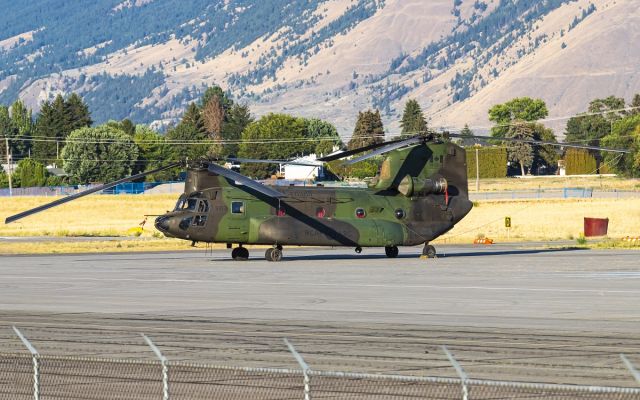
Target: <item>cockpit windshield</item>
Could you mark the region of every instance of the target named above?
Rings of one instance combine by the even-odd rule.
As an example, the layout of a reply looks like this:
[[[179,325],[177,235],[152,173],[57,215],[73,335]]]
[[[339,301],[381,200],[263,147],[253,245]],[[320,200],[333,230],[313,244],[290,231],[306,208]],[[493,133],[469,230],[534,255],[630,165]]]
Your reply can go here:
[[[188,211],[207,212],[209,209],[209,205],[207,200],[203,199],[193,196],[189,197],[181,197],[176,204],[175,211]]]

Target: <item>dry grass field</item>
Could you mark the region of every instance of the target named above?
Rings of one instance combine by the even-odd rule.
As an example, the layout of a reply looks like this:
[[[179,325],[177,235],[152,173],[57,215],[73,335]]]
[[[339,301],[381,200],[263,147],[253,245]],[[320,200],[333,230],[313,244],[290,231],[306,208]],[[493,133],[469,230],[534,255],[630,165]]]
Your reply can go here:
[[[640,190],[640,179],[631,179],[618,177],[604,176],[593,176],[591,177],[579,176],[552,177],[484,179],[480,179],[480,192],[509,191],[546,189],[579,188],[588,188],[608,191],[615,190],[636,191]],[[474,193],[476,188],[475,180],[470,177],[469,182],[469,190]]]
[[[438,242],[461,243],[468,243],[480,235],[502,242],[507,241],[546,241],[574,239],[579,237],[583,231],[584,217],[597,218],[609,218],[609,237],[617,239],[628,236],[640,236],[640,199],[549,199],[545,200],[519,200],[474,202],[474,207],[468,216],[464,219],[449,233],[438,239]],[[509,233],[504,225],[504,220],[507,216],[511,217],[512,226]]]
[[[145,215],[158,215],[174,208],[177,197],[174,193],[161,195],[97,195],[89,196],[23,219],[7,225],[0,225],[0,236],[128,236],[131,229],[135,229],[145,219]],[[12,198],[2,198],[0,205],[0,217],[3,221],[8,216],[53,201],[54,197],[16,197]],[[149,217],[145,226],[143,236],[151,236],[155,231],[153,224],[154,217]]]
[[[450,232],[437,240],[437,243],[471,243],[476,237],[485,236],[500,242],[511,241],[546,241],[576,239],[583,231],[583,217],[609,218],[609,237],[640,236],[640,199],[549,199],[536,200],[481,201],[476,203],[471,213]],[[160,215],[174,206],[176,194],[150,195],[90,196],[7,225],[0,225],[0,236],[89,236],[93,237],[110,236],[135,236],[135,230],[145,218],[145,214]],[[153,217],[149,217],[141,237],[119,241],[55,242],[19,243],[6,242],[0,243],[0,253],[95,252],[100,251],[165,250],[190,249],[190,243],[184,241],[164,238],[153,227]],[[0,203],[0,216],[2,220],[8,216],[51,201],[52,197],[15,197],[2,199]],[[504,219],[507,215],[512,218],[512,227],[509,233],[504,226]]]

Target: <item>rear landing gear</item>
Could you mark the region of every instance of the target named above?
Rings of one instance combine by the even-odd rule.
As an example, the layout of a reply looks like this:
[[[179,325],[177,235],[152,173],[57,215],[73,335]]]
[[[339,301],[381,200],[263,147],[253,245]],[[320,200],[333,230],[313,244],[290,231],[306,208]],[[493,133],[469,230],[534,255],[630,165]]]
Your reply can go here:
[[[360,254],[362,252],[362,248],[358,246],[358,247],[355,248],[355,252],[358,254]]]
[[[394,258],[398,256],[399,252],[397,246],[386,246],[385,249],[386,256],[389,258]]]
[[[435,247],[431,245],[425,244],[425,245],[422,251],[422,257],[425,258],[436,258],[436,251]]]
[[[277,262],[282,260],[283,255],[281,246],[277,246],[277,247],[267,249],[265,253],[265,259],[268,261]]]
[[[233,260],[238,261],[246,261],[249,257],[249,250],[241,246],[238,247],[233,249],[231,255]]]

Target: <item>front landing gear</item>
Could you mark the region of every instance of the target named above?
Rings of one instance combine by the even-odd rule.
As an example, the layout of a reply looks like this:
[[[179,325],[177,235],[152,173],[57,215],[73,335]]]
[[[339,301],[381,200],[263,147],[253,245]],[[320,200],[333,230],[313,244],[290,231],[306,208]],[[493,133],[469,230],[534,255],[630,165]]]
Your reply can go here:
[[[436,250],[434,246],[427,244],[426,243],[422,251],[422,255],[421,258],[436,258]]]
[[[385,249],[386,256],[389,258],[394,258],[398,256],[399,252],[397,246],[386,246]]]
[[[268,261],[277,262],[282,260],[283,255],[282,250],[282,246],[278,245],[276,247],[270,248],[266,250],[265,255],[265,259]]]
[[[238,247],[233,249],[231,255],[233,260],[238,261],[244,261],[248,260],[249,256],[249,252],[248,249],[241,246]]]

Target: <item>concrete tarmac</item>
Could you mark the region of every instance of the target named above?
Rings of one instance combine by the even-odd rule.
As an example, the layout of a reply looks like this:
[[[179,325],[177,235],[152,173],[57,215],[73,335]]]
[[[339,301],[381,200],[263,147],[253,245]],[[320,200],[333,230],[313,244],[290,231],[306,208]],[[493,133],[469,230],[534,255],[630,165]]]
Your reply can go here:
[[[283,336],[292,339],[313,365],[329,369],[408,374],[455,376],[439,346],[446,345],[465,362],[474,377],[566,383],[634,385],[633,379],[618,358],[621,352],[640,364],[640,260],[636,251],[545,249],[540,244],[512,245],[477,246],[438,246],[439,259],[419,259],[420,248],[401,248],[400,257],[388,260],[381,249],[365,249],[359,256],[350,249],[284,248],[285,259],[278,263],[264,261],[264,249],[251,249],[251,260],[239,263],[230,259],[230,251],[115,254],[0,256],[0,351],[22,351],[9,326],[18,324],[46,353],[126,357],[153,357],[140,338],[138,332],[150,333],[174,359],[227,363],[233,365],[296,367],[282,342]]]
[[[424,260],[418,258],[419,248],[403,249],[399,258],[389,259],[378,249],[367,249],[359,256],[346,249],[285,249],[285,259],[280,263],[266,262],[263,257],[264,249],[252,249],[249,262],[231,261],[228,250],[217,250],[212,253],[182,253],[94,254],[44,256],[0,256],[0,306],[3,310],[61,312],[125,313],[148,313],[162,315],[190,315],[241,318],[280,319],[285,314],[288,319],[365,322],[408,323],[431,325],[487,326],[616,332],[640,332],[640,260],[636,251],[557,250],[538,248],[522,248],[513,245],[481,248],[466,246],[440,246],[438,259]]]

